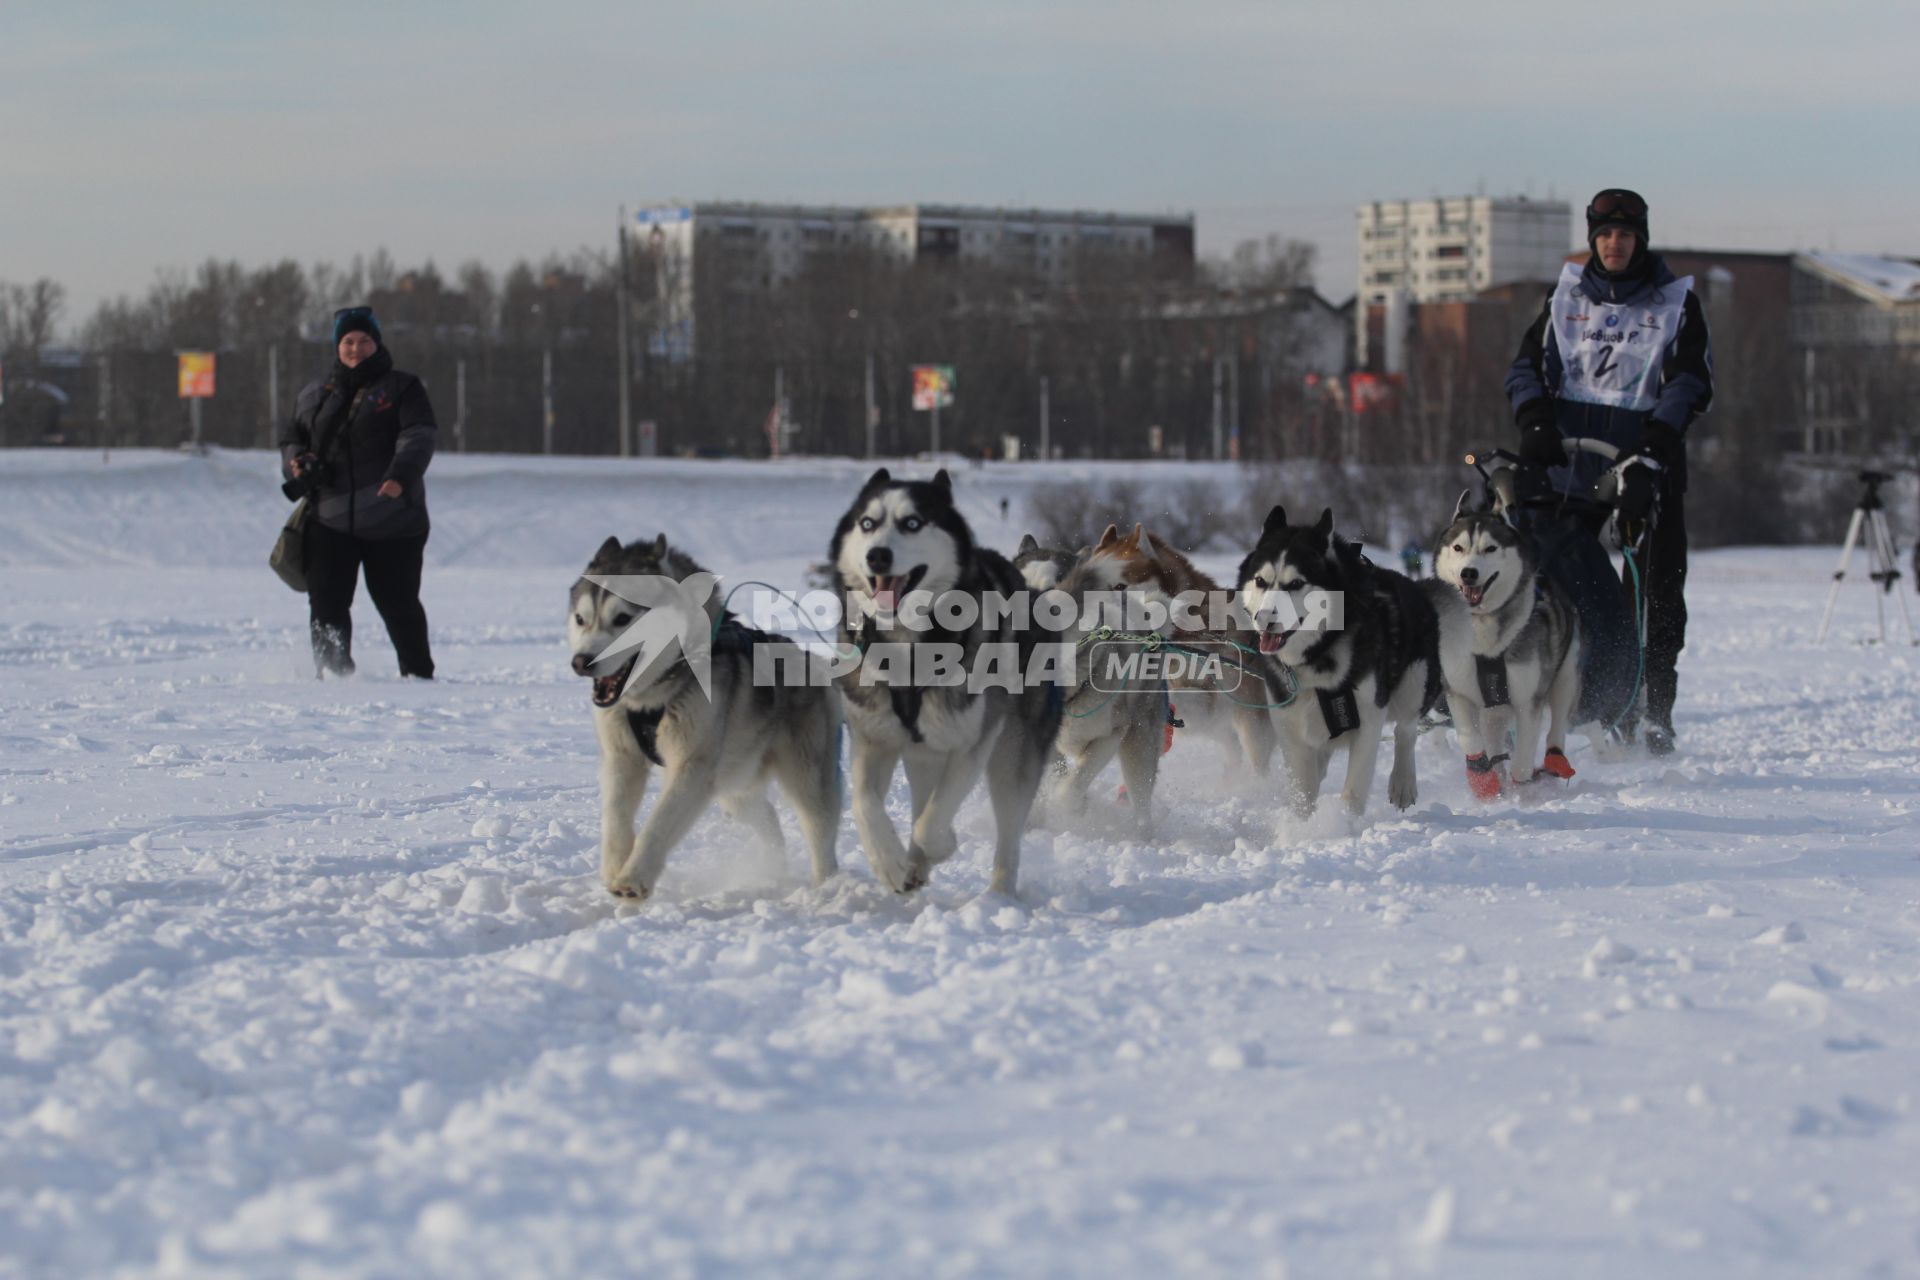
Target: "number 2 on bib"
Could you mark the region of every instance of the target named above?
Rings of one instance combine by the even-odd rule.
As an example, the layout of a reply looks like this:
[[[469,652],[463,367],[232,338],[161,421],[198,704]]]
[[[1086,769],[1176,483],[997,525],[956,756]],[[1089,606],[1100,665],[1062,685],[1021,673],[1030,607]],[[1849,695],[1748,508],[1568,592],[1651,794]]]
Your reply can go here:
[[[1614,357],[1615,353],[1614,347],[1602,345],[1591,373],[1591,378],[1595,383],[1599,383],[1607,378],[1617,370]]]

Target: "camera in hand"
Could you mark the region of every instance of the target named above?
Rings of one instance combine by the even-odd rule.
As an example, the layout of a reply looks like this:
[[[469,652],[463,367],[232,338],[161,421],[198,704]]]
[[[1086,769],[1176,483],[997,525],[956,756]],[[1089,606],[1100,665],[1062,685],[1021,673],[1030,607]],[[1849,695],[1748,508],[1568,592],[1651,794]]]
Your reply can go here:
[[[289,501],[297,501],[303,498],[316,498],[326,483],[331,468],[320,463],[315,454],[304,453],[297,456],[294,460],[298,467],[298,474],[283,484],[282,491]]]

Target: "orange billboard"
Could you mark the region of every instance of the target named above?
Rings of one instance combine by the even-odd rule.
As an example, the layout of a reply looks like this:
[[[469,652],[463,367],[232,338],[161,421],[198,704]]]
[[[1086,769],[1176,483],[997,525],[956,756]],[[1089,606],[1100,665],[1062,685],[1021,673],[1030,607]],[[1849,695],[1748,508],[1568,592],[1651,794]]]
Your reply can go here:
[[[954,402],[954,367],[950,365],[915,365],[910,368],[912,379],[912,408],[917,411],[951,407]]]
[[[178,377],[179,397],[184,399],[211,398],[215,393],[215,354],[211,352],[184,352],[178,352]]]

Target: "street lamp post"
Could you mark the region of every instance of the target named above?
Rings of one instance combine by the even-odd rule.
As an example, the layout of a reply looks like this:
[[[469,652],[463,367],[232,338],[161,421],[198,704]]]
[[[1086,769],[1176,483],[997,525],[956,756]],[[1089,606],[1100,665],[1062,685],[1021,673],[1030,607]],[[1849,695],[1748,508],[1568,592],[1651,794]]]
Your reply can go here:
[[[618,277],[616,290],[619,394],[618,400],[620,456],[632,457],[633,449],[631,403],[631,350],[629,332],[629,315],[631,307],[629,291],[628,234],[626,206],[622,205],[619,210]]]
[[[530,308],[540,332],[542,348],[542,453],[549,456],[553,453],[555,420],[552,357],[549,326],[546,322],[541,304],[536,302]]]

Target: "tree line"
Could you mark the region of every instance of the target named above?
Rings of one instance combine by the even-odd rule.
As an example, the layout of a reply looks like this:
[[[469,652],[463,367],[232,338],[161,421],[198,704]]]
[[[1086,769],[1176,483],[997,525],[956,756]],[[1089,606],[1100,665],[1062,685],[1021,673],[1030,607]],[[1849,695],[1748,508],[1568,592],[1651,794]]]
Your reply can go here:
[[[1288,419],[1311,407],[1301,385],[1299,324],[1345,324],[1312,290],[1312,249],[1275,236],[1201,264],[1155,257],[1088,256],[1054,277],[980,264],[903,262],[862,246],[816,251],[793,277],[770,285],[757,253],[703,243],[689,282],[668,279],[677,266],[638,247],[628,255],[585,249],[495,271],[476,261],[444,274],[433,262],[404,267],[384,251],[341,264],[205,262],[191,271],[164,272],[142,295],[113,298],[73,325],[61,345],[64,293],[55,281],[0,287],[0,360],[12,393],[0,410],[5,442],[172,446],[184,437],[189,416],[176,391],[177,351],[217,352],[217,394],[203,405],[202,440],[235,448],[270,443],[301,385],[324,372],[332,356],[327,319],[339,305],[373,304],[397,362],[425,378],[443,427],[459,429],[443,446],[509,452],[609,453],[620,451],[620,309],[627,306],[629,410],[661,454],[765,456],[772,426],[783,426],[786,451],[862,455],[872,419],[875,449],[894,455],[928,447],[928,414],[910,409],[910,366],[929,362],[957,368],[957,403],[942,411],[942,448],[974,456],[998,455],[1011,435],[1028,458],[1039,446],[1042,379],[1046,385],[1049,444],[1060,457],[1211,457],[1216,417],[1243,456],[1277,455],[1287,446]],[[695,342],[691,358],[658,340],[674,290],[691,285]],[[34,383],[64,391],[64,403],[34,393]]]
[[[188,415],[176,392],[176,351],[217,352],[217,395],[203,406],[203,440],[237,448],[271,444],[300,386],[328,368],[332,309],[370,301],[399,363],[425,378],[443,428],[442,448],[521,453],[611,454],[620,451],[620,311],[627,310],[629,416],[661,454],[765,456],[780,425],[784,452],[862,456],[912,454],[929,445],[929,414],[910,409],[910,366],[928,362],[955,366],[958,398],[942,415],[942,448],[975,457],[1001,454],[1010,436],[1024,458],[1037,455],[1044,383],[1049,444],[1057,457],[1211,458],[1218,424],[1223,448],[1247,462],[1298,460],[1432,468],[1437,481],[1466,483],[1461,456],[1512,437],[1503,379],[1521,331],[1537,312],[1545,288],[1517,287],[1457,310],[1422,309],[1400,379],[1347,382],[1353,317],[1314,294],[1311,247],[1276,236],[1199,263],[1148,255],[1086,255],[1055,275],[959,261],[903,262],[859,244],[818,249],[787,279],[771,280],[763,251],[714,237],[685,264],[637,244],[629,255],[584,249],[494,271],[481,263],[403,266],[384,251],[341,264],[205,262],[191,271],[162,273],[143,294],[112,299],[67,328],[64,290],[52,280],[0,285],[0,444],[175,445],[186,436]],[[1849,454],[1911,454],[1920,365],[1868,347],[1823,350],[1816,373],[1783,325],[1720,302],[1707,290],[1719,381],[1714,408],[1694,429],[1689,517],[1702,541],[1774,542],[1822,534],[1851,480],[1823,481],[1785,463],[1834,422]],[[691,298],[692,353],[664,339],[678,298]]]

